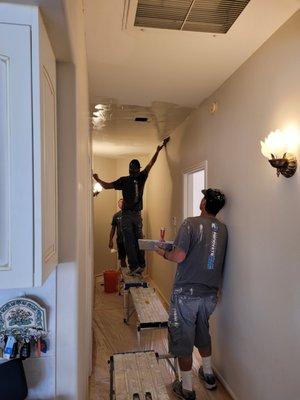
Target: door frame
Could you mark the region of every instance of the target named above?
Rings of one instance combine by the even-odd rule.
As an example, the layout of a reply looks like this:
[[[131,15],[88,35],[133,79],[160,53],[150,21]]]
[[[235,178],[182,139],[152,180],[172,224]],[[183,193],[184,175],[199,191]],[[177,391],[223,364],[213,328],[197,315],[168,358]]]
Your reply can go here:
[[[199,163],[189,167],[184,170],[183,171],[183,219],[186,219],[188,215],[188,195],[187,191],[188,183],[188,176],[189,174],[204,170],[204,186],[206,190],[207,188],[208,174],[208,161],[206,160]]]

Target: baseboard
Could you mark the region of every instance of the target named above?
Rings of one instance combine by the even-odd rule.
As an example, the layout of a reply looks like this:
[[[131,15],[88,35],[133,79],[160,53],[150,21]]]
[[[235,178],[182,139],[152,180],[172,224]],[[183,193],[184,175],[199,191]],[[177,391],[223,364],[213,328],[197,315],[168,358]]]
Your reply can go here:
[[[150,276],[149,282],[150,284],[155,290],[158,294],[164,305],[168,310],[169,308],[170,303],[169,301],[162,293],[160,289],[156,284]]]
[[[227,382],[223,377],[221,374],[215,366],[213,366],[213,370],[218,379],[222,384],[226,390],[233,400],[238,400],[237,396],[234,393]]]

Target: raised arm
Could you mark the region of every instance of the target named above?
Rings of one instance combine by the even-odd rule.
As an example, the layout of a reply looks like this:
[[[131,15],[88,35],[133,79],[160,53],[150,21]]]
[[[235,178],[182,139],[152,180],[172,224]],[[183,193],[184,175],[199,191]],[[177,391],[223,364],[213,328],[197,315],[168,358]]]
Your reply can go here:
[[[113,183],[114,182],[106,182],[99,178],[98,174],[93,174],[94,179],[99,183],[100,183],[103,188],[106,189],[112,189],[114,188]]]
[[[170,139],[170,137],[169,137],[165,139],[164,139],[163,143],[157,147],[157,149],[154,155],[148,164],[145,168],[148,174],[155,163],[157,159],[159,153],[162,149],[162,148],[166,146]]]

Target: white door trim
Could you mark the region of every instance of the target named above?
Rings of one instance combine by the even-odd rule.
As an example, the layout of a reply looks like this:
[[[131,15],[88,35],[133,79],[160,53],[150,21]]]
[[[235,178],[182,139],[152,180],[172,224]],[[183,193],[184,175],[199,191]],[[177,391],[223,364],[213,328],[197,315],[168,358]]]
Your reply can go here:
[[[188,210],[187,189],[187,182],[188,174],[189,174],[202,170],[204,170],[204,187],[207,188],[208,172],[208,164],[207,160],[206,160],[191,166],[185,169],[182,174],[183,178],[183,218],[186,219],[188,214],[187,208]]]

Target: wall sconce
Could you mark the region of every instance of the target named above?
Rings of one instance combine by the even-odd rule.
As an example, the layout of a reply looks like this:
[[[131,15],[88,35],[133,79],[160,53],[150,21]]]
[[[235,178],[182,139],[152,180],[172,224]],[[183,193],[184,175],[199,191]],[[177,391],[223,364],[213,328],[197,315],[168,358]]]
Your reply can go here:
[[[94,180],[94,177],[93,179],[93,197],[96,197],[103,189],[103,188],[100,183]]]
[[[297,160],[295,154],[296,153],[299,141],[298,135],[293,131],[283,133],[279,130],[275,130],[277,131],[272,132],[266,137],[264,141],[261,141],[261,151],[263,155],[267,158],[272,166],[277,169],[277,177],[281,174],[287,178],[293,176],[297,168]]]

